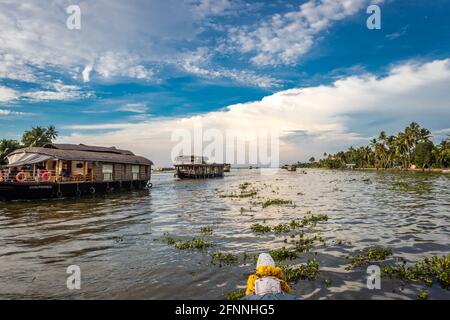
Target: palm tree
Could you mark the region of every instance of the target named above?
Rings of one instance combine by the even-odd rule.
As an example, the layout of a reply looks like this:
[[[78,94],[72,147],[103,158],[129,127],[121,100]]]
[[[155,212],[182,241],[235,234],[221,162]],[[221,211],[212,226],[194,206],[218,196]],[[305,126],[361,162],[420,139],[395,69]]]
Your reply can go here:
[[[30,130],[24,132],[22,139],[22,144],[26,147],[39,147],[49,143],[52,143],[54,139],[58,136],[58,132],[56,130],[54,126],[51,125],[46,128],[40,127],[41,126],[34,127]]]
[[[11,140],[4,139],[0,140],[0,163],[3,162],[4,159],[7,155],[15,150],[19,149],[21,147],[20,143],[16,140]]]
[[[450,162],[450,138],[446,138],[448,139],[442,141],[439,146],[437,154],[439,163],[441,167],[445,167],[446,165],[450,165],[450,163],[448,163],[446,162]]]

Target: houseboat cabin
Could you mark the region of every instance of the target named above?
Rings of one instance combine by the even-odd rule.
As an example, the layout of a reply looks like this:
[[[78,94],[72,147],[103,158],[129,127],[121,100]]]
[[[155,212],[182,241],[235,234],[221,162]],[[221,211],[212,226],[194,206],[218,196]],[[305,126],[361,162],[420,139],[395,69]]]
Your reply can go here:
[[[207,163],[208,157],[192,156],[179,156],[175,158],[174,166],[176,170],[175,176],[181,179],[197,179],[206,178],[223,177],[224,169],[224,164],[219,164],[213,163],[211,164]]]
[[[79,196],[87,194],[104,193],[123,190],[141,189],[150,186],[151,170],[152,162],[146,158],[134,155],[131,151],[117,149],[113,147],[106,147],[66,144],[48,144],[41,147],[33,147],[16,150],[7,156],[8,164],[0,168],[0,200],[50,198],[72,196]]]

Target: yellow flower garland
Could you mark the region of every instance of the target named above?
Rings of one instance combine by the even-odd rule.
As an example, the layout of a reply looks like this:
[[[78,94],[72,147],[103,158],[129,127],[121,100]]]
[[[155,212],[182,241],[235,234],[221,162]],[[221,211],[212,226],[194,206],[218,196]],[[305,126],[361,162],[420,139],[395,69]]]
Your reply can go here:
[[[286,293],[292,293],[292,290],[287,283],[285,276],[281,268],[277,267],[267,266],[258,266],[256,270],[255,274],[250,275],[248,279],[247,284],[246,295],[247,295],[255,291],[255,281],[261,278],[266,277],[276,277],[280,281],[281,289]]]

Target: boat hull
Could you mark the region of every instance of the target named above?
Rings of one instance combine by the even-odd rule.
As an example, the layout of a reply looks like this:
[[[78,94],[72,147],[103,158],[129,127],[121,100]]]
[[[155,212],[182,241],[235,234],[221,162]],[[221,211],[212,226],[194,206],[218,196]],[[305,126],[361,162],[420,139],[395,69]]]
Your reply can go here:
[[[178,172],[174,175],[176,176],[180,179],[198,179],[215,178],[219,178],[223,177],[223,174],[218,174],[220,173],[214,174],[199,174],[180,172]]]
[[[19,200],[46,199],[70,197],[78,197],[97,194],[102,194],[143,189],[147,187],[148,180],[135,180],[131,181],[94,182],[62,183],[12,183],[4,182],[0,183],[0,201]]]

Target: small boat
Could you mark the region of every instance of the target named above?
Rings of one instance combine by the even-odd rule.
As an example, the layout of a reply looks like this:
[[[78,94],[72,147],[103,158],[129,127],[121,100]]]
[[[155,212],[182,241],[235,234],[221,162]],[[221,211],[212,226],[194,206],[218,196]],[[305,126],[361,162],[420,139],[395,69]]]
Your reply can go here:
[[[113,147],[105,147],[69,144],[48,144],[41,147],[34,147],[19,149],[11,153],[7,157],[8,164],[0,168],[0,200],[44,199],[70,197],[127,190],[142,189],[146,187],[151,187],[150,179],[152,162],[146,158],[134,155],[131,151],[117,149]]]
[[[297,170],[297,166],[295,165],[288,165],[286,169],[288,170],[286,171],[296,171]]]
[[[203,156],[194,156],[179,156],[175,158],[174,165],[176,171],[175,176],[181,179],[197,179],[208,178],[223,177],[224,169],[225,164],[219,164],[213,163],[211,164],[207,163],[208,158]]]
[[[230,172],[231,168],[231,164],[229,164],[225,163],[224,166],[224,172]]]

